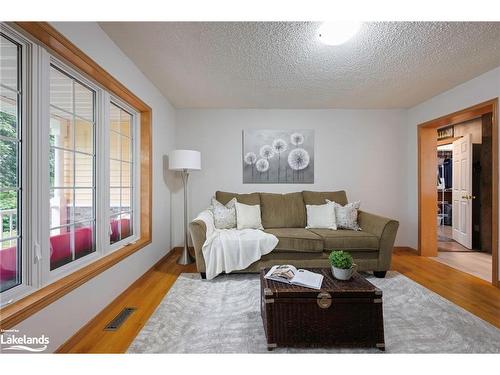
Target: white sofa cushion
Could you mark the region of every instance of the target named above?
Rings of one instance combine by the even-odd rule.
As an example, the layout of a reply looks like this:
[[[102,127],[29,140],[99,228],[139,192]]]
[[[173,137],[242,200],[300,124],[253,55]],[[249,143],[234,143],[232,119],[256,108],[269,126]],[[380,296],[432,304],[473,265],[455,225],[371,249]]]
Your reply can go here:
[[[261,214],[260,205],[248,205],[236,202],[236,215],[237,229],[263,229],[261,221]]]
[[[335,230],[337,229],[335,213],[335,208],[334,203],[330,202],[323,205],[306,205],[307,217],[307,224],[306,228],[310,229],[314,228],[319,229],[330,229]]]

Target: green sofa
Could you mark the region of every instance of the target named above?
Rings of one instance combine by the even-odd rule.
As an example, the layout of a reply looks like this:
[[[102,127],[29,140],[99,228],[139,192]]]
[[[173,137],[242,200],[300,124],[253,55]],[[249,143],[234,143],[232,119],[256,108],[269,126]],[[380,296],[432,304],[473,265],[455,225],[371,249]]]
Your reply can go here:
[[[237,272],[259,272],[262,267],[268,267],[278,264],[291,264],[297,267],[329,267],[328,256],[332,250],[344,250],[350,252],[359,270],[373,271],[376,277],[384,277],[386,272],[390,269],[393,246],[399,225],[398,221],[368,213],[359,210],[358,221],[362,231],[318,229],[306,229],[307,218],[305,205],[316,205],[325,204],[325,198],[343,205],[348,203],[345,191],[325,192],[305,191],[285,194],[259,193],[241,194],[217,191],[216,199],[224,205],[234,197],[241,203],[252,205],[260,204],[262,224],[266,232],[274,234],[279,239],[279,243],[273,251],[245,269]],[[206,238],[206,227],[204,222],[200,220],[195,220],[190,223],[189,227],[194,247],[197,269],[204,278],[205,264],[202,252],[202,247]]]

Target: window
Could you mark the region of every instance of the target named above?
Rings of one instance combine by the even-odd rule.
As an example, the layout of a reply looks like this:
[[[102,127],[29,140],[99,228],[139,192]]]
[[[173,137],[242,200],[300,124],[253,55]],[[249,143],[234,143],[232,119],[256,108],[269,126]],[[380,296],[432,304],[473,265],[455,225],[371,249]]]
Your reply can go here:
[[[133,130],[133,115],[111,101],[110,108],[109,149],[109,183],[110,189],[109,194],[110,200],[110,236],[109,240],[111,244],[117,243],[133,235],[133,217],[134,209],[133,205],[134,173],[134,156],[133,147],[134,143]]]
[[[22,201],[21,197],[22,187],[21,172],[22,168],[21,159],[22,151],[21,147],[22,143],[21,108],[23,95],[21,81],[22,75],[21,60],[22,46],[1,32],[0,39],[0,293],[22,284],[22,250],[23,246],[22,239],[21,213]]]
[[[2,316],[2,328],[10,328],[151,242],[152,173],[151,128],[152,111],[150,107],[111,76],[49,24],[42,22],[23,22],[8,24],[0,23],[0,309]]]
[[[50,144],[49,165],[50,199],[50,270],[53,270],[92,253],[96,250],[95,231],[96,227],[95,206],[95,111],[95,91],[86,86],[54,65],[50,65],[50,127],[49,136]]]
[[[150,178],[138,185],[140,168],[150,173],[150,150],[141,150],[138,142],[144,133],[149,140],[151,115],[150,108],[96,66],[92,69],[101,80],[90,79],[72,66],[58,59],[42,46],[22,36],[12,27],[0,22],[0,300],[0,309],[13,302],[119,249],[127,248],[110,260],[109,265],[132,253],[150,242],[150,223],[146,222],[140,232],[139,220],[144,208],[149,216],[150,210]],[[130,102],[147,114],[144,127],[137,128],[142,118]],[[107,90],[108,85],[125,97],[126,101]],[[81,69],[92,66],[92,62],[82,60]],[[55,50],[65,44],[60,39],[55,46]],[[58,53],[67,54],[69,44]],[[134,246],[126,246],[140,239],[142,241]],[[93,277],[89,272],[81,277]]]

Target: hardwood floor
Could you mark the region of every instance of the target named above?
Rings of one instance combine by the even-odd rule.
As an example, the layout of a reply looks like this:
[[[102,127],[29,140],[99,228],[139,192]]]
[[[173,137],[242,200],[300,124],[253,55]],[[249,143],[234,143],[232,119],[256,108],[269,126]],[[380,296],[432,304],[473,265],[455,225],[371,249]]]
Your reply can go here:
[[[452,226],[440,225],[438,228],[438,254],[433,259],[456,269],[470,274],[480,278],[491,283],[492,277],[492,254],[472,249],[468,249],[452,239]]]
[[[157,306],[182,272],[196,272],[195,265],[180,266],[175,263],[181,250],[174,250],[159,262],[109,305],[90,322],[57,350],[62,353],[124,353],[135,337],[145,324]],[[452,268],[431,259],[417,256],[415,252],[408,249],[395,249],[392,268],[485,320],[500,328],[500,290],[485,281]],[[115,317],[125,307],[136,307],[137,309],[128,319],[118,331],[103,331],[104,326]]]
[[[438,251],[438,256],[432,259],[456,269],[480,278],[490,283],[492,279],[492,258],[491,254],[479,252],[448,252]]]
[[[469,253],[474,252],[474,250],[466,248],[457,242],[456,242],[452,240],[450,241],[438,241],[437,245],[438,247],[438,251],[445,252],[465,252]]]
[[[457,242],[452,239],[452,227],[445,225],[439,225],[438,228],[438,251],[446,252],[473,252],[476,250],[466,248]]]
[[[196,272],[196,265],[180,266],[175,262],[180,253],[180,249],[175,249],[161,260],[112,302],[100,313],[59,348],[56,352],[65,353],[124,353],[137,335],[180,274],[184,272]],[[136,307],[137,309],[117,331],[103,331],[104,327],[125,307]]]
[[[500,289],[488,282],[464,272],[458,270],[437,261],[432,258],[418,256],[415,251],[407,249],[395,249],[392,264],[392,268],[411,279],[483,319],[500,328]]]

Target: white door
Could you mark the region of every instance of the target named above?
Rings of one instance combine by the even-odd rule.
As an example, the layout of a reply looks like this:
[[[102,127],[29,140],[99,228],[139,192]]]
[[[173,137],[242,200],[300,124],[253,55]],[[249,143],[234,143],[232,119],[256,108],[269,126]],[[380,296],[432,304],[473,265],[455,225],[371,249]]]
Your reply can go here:
[[[467,134],[453,143],[452,194],[453,203],[452,204],[452,236],[455,241],[470,249],[472,246],[472,142],[471,135]]]

